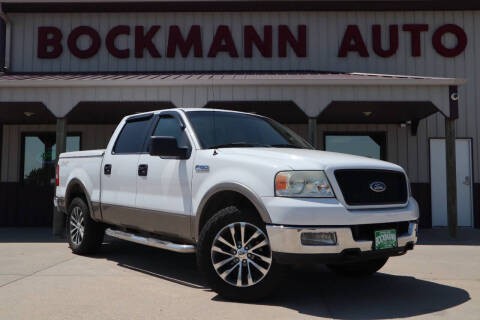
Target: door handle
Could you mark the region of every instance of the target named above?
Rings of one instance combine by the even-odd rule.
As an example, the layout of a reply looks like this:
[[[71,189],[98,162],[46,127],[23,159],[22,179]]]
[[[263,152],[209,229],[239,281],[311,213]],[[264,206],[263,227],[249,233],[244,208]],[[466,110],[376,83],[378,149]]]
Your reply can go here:
[[[104,169],[104,173],[105,175],[109,175],[111,174],[111,170],[112,166],[111,164],[105,164]]]
[[[471,184],[470,177],[471,176],[465,176],[463,183],[465,185],[469,186]]]
[[[148,172],[148,165],[146,164],[140,164],[138,167],[138,176],[147,176]]]

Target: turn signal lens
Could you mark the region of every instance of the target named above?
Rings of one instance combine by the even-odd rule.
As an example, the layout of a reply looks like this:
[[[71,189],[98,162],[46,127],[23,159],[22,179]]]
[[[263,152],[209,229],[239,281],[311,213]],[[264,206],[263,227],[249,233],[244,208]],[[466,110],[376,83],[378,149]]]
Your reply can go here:
[[[276,190],[286,190],[287,186],[287,177],[283,175],[277,175],[275,179],[275,186]]]

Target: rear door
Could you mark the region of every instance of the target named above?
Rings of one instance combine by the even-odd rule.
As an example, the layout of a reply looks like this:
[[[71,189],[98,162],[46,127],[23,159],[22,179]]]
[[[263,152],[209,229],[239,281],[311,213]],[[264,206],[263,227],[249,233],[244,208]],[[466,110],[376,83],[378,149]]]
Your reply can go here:
[[[137,191],[136,205],[143,217],[143,229],[183,238],[190,238],[190,219],[192,208],[191,182],[193,166],[193,148],[183,121],[177,112],[163,112],[156,118],[150,136],[171,136],[176,137],[179,146],[188,147],[190,151],[189,158],[184,160],[164,158],[157,156],[151,156],[147,153],[140,155],[138,165],[144,169],[137,178]]]
[[[131,117],[125,122],[112,147],[105,152],[101,170],[101,195],[102,215],[104,220],[113,224],[137,228],[139,222],[135,213],[135,201],[137,190],[137,173],[138,161],[142,152],[145,152],[145,141],[153,119],[153,114],[135,116]]]

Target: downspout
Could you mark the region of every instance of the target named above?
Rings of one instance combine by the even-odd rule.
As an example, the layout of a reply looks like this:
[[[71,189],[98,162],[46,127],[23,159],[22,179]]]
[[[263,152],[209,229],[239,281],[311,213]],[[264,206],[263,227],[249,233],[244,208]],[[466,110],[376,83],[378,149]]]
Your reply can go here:
[[[0,3],[0,18],[4,21],[5,25],[5,55],[4,66],[1,67],[2,71],[4,72],[8,71],[10,67],[11,45],[11,21],[8,17],[3,11],[3,5],[4,4]]]

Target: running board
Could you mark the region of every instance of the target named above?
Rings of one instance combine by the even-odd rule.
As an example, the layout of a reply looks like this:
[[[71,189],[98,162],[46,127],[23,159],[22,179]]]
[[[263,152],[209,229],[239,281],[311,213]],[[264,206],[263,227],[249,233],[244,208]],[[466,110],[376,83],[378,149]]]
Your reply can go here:
[[[119,230],[106,229],[105,233],[109,236],[124,240],[154,247],[168,250],[181,253],[193,253],[197,250],[194,245],[182,244],[175,243],[167,241],[151,238],[144,237],[131,233],[124,232]]]

